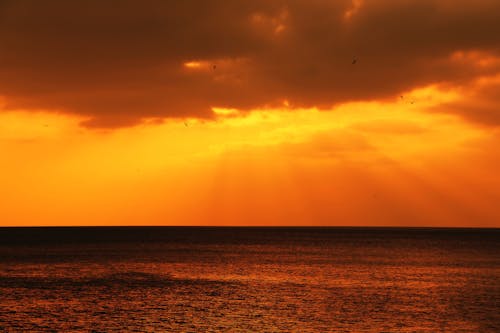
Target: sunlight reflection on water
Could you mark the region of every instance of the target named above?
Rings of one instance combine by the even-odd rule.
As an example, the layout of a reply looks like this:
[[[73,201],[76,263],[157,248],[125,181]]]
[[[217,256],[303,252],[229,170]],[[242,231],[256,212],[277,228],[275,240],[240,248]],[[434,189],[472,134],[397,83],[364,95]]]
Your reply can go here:
[[[257,233],[234,243],[211,238],[210,242],[181,240],[144,242],[134,241],[67,244],[46,243],[27,246],[19,244],[0,246],[0,331],[131,332],[432,332],[499,332],[500,274],[499,237],[491,237],[486,241],[461,235],[456,237],[442,234],[413,238],[404,233],[368,235],[364,233],[346,238],[334,232],[326,233],[318,231],[302,236],[298,231],[292,238],[278,234],[264,239]],[[373,241],[365,242],[367,236]]]

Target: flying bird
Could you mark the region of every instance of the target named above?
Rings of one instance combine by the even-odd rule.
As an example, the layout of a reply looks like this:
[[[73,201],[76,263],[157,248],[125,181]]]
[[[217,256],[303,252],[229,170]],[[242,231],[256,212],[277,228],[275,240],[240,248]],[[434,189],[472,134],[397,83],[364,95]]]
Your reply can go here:
[[[214,71],[217,67],[216,65],[213,65],[212,69],[213,68]]]
[[[353,57],[352,64],[353,65],[357,63],[357,58],[355,57]]]

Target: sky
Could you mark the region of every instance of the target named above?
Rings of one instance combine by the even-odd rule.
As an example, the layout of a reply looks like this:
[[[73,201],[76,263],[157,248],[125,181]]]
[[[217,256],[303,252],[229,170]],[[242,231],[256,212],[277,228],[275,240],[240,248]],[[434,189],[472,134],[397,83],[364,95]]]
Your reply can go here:
[[[121,225],[430,226],[439,227],[500,227],[500,8],[498,0],[189,0],[177,1],[143,0],[0,0],[0,226]]]

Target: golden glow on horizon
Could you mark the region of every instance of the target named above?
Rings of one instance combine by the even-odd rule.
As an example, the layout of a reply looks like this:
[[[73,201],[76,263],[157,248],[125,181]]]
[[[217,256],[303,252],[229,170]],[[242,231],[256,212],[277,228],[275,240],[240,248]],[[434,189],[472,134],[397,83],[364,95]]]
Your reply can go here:
[[[458,90],[441,90],[434,85],[402,94],[391,101],[347,103],[330,110],[292,109],[286,103],[282,109],[259,109],[245,114],[235,109],[213,108],[217,121],[187,120],[168,120],[162,124],[147,124],[105,132],[84,129],[78,126],[82,119],[47,113],[0,112],[0,134],[2,199],[0,205],[3,225],[77,225],[112,224],[219,225],[234,224],[315,225],[469,225],[472,218],[481,217],[487,226],[500,216],[494,202],[500,197],[500,187],[490,186],[488,200],[477,199],[493,176],[499,182],[492,164],[485,167],[474,146],[495,140],[497,133],[471,124],[456,116],[425,110],[463,98]],[[447,181],[451,176],[457,183]]]

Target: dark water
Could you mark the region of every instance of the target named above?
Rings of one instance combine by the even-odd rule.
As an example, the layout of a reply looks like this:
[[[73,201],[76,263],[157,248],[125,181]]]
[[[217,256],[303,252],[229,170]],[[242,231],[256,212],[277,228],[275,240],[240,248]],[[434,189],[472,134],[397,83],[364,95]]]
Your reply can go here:
[[[454,229],[358,229],[336,228],[326,229],[304,228],[299,229],[259,228],[85,228],[9,229],[0,229],[0,331],[13,332],[282,332],[500,332],[500,230]]]

